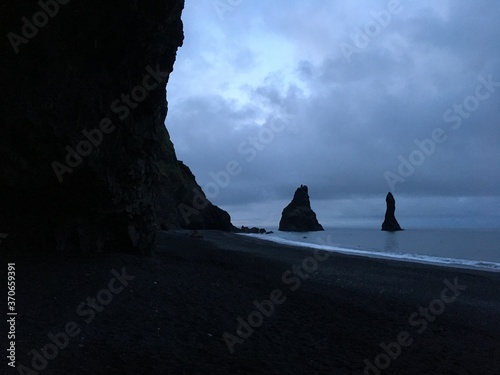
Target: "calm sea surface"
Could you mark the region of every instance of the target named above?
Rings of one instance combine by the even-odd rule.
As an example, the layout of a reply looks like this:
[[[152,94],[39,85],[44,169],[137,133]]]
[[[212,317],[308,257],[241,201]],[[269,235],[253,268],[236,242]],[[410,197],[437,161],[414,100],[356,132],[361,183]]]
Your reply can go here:
[[[274,233],[269,235],[250,235],[284,244],[291,244],[362,256],[379,257],[409,261],[450,265],[469,268],[477,268],[500,272],[500,229],[422,229],[406,230],[399,232],[385,232],[374,229],[351,229],[327,228],[322,232],[312,232],[300,233],[280,232],[273,228]]]

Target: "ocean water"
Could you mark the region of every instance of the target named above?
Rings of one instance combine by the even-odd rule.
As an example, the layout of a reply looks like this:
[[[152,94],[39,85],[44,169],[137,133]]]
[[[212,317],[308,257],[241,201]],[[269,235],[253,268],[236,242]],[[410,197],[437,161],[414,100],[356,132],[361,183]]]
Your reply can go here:
[[[410,229],[398,232],[386,232],[375,229],[365,229],[327,228],[322,232],[308,232],[302,233],[280,232],[273,228],[274,233],[267,235],[249,235],[283,244],[298,245],[313,248],[317,248],[335,252],[360,256],[383,258],[424,263],[428,263],[500,272],[500,229]]]

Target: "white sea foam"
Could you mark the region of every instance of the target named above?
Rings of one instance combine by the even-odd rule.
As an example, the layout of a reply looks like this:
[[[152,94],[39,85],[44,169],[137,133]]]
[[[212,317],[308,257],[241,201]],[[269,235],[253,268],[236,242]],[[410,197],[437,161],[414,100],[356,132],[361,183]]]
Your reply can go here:
[[[495,244],[499,232],[490,232],[486,235],[481,233],[480,238],[488,237],[483,243],[475,245],[488,247],[487,251],[480,252],[473,249],[467,253],[466,249],[472,248],[461,237],[471,239],[471,234],[446,231],[442,232],[436,231],[427,232],[423,231],[417,231],[409,234],[404,232],[393,233],[353,230],[350,237],[346,235],[348,230],[339,231],[329,230],[323,232],[291,233],[281,232],[269,235],[253,234],[243,234],[245,235],[287,245],[304,247],[329,251],[342,254],[400,261],[431,264],[461,268],[500,272],[500,263],[496,259],[500,257],[500,241],[498,245],[498,253]],[[380,245],[380,238],[398,242],[396,246],[392,243]],[[466,257],[453,257],[448,254],[457,254],[467,255],[472,259],[462,259]],[[334,241],[330,239],[340,236],[340,240]],[[419,237],[424,239],[420,242],[414,239]],[[407,248],[412,248],[411,252],[403,251]],[[458,247],[457,242],[461,243],[463,248]],[[478,259],[473,257],[483,257]],[[447,256],[437,255],[446,254]]]

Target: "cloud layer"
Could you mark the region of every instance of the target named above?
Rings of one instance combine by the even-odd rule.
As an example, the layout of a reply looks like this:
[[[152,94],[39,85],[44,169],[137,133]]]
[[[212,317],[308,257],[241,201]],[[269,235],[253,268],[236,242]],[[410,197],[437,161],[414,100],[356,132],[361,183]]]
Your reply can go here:
[[[229,210],[236,222],[253,224],[277,217],[299,184],[309,184],[313,204],[325,212],[323,223],[327,225],[344,218],[370,218],[378,213],[380,200],[383,209],[385,194],[391,189],[400,200],[399,208],[423,216],[460,218],[469,214],[500,227],[500,105],[500,23],[500,3],[484,0],[439,1],[327,1],[323,2],[290,0],[214,1],[201,2],[188,1],[183,16],[186,39],[181,49],[168,86],[169,112],[166,123],[180,159],[188,164],[214,203]],[[238,173],[227,174],[227,164],[234,161],[238,163]]]

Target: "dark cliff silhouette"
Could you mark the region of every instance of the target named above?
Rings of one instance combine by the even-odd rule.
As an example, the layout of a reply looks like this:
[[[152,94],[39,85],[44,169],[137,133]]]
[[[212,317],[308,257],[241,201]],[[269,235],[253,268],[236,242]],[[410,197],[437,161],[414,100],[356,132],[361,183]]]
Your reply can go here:
[[[291,202],[287,205],[283,211],[279,226],[280,231],[302,232],[311,231],[322,231],[323,227],[319,223],[313,210],[311,209],[307,186],[301,185],[295,192],[294,196]]]
[[[382,231],[401,231],[402,229],[397,221],[395,217],[395,200],[391,192],[389,192],[386,197],[386,210],[385,217],[384,221],[382,225]]]
[[[0,77],[0,84],[6,94],[0,98],[3,128],[0,140],[0,233],[8,233],[10,237],[1,244],[16,250],[105,252],[116,251],[149,254],[154,248],[157,228],[231,229],[229,215],[206,201],[188,168],[178,162],[173,145],[165,126],[167,112],[166,85],[176,57],[177,50],[183,43],[183,27],[181,19],[184,0],[106,2],[94,0],[82,2],[53,2],[50,10],[39,2],[5,0],[2,4],[2,35],[7,36],[0,55],[3,67]],[[33,15],[43,15],[44,10],[54,13],[43,22],[33,19]]]

